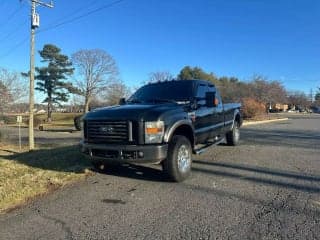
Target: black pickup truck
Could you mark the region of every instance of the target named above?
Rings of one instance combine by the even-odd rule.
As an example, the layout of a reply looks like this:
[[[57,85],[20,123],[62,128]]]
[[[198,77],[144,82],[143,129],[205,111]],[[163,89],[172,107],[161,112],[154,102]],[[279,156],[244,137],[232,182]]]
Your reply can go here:
[[[128,100],[122,99],[118,105],[94,110],[86,114],[83,118],[83,139],[80,143],[81,152],[89,155],[95,167],[101,168],[107,164],[122,163],[161,163],[164,171],[171,180],[180,182],[187,178],[190,174],[192,162],[192,154],[199,154],[210,146],[226,141],[228,145],[237,145],[240,137],[240,128],[242,121],[240,110],[240,104],[223,104],[218,89],[210,82],[202,80],[176,80],[149,84],[139,88]]]

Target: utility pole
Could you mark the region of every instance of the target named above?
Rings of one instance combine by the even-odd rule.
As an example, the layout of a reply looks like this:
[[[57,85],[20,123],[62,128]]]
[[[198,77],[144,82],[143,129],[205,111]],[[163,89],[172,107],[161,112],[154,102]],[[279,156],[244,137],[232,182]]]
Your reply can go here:
[[[313,102],[313,89],[311,87],[310,92],[310,101],[312,105]]]
[[[36,12],[36,5],[39,5],[51,8],[53,8],[53,3],[51,0],[50,4],[41,2],[37,0],[30,0],[31,2],[31,28],[30,49],[30,78],[29,109],[29,149],[30,151],[34,149],[34,96],[34,73],[35,69],[34,64],[34,56],[35,36],[35,29],[40,26],[39,25],[39,16]]]

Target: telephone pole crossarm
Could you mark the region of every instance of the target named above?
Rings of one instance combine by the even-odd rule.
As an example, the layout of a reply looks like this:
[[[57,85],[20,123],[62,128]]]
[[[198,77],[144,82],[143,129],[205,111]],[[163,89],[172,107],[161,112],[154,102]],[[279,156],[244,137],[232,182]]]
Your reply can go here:
[[[50,1],[50,3],[46,3],[36,0],[30,0],[33,2],[39,5],[45,6],[46,7],[53,8],[54,6],[53,1]]]

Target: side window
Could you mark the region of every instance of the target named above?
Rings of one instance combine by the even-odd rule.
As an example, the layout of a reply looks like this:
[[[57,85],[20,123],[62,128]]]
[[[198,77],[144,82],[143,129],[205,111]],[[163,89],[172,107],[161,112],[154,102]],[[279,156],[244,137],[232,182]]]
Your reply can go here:
[[[199,100],[198,99],[198,104],[205,105],[205,100],[206,92],[208,91],[207,86],[208,85],[203,84],[199,84],[197,89],[197,93],[196,96]]]

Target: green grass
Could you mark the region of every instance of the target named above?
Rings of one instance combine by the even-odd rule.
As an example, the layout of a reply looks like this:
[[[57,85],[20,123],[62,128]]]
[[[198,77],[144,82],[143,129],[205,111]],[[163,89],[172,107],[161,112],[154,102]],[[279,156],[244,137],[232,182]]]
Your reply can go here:
[[[50,148],[37,150],[30,152],[17,153],[16,150],[9,146],[0,146],[0,212],[4,212],[15,207],[23,204],[37,196],[45,194],[65,185],[82,179],[91,173],[89,169],[91,165],[89,161],[83,156],[79,152],[76,146],[72,146],[55,148]]]

